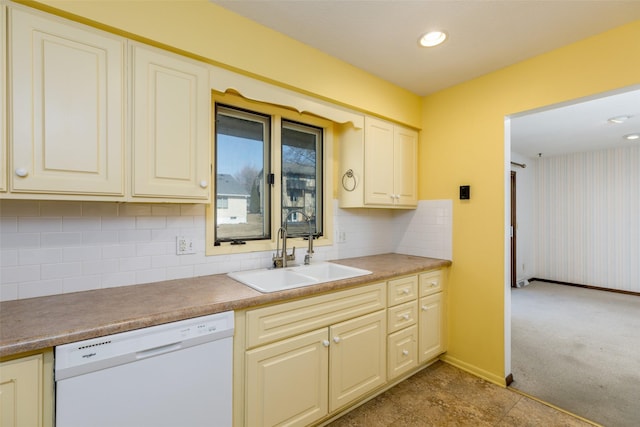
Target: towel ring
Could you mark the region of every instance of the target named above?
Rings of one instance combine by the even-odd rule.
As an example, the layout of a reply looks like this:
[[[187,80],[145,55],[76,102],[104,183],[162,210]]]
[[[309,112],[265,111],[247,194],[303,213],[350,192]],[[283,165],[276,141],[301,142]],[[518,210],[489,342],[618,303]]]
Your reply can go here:
[[[342,185],[345,190],[349,192],[350,192],[354,191],[357,185],[356,179],[352,169],[349,169],[343,174],[342,179]],[[348,179],[352,179],[353,181],[352,186],[347,186],[348,181],[344,182]]]

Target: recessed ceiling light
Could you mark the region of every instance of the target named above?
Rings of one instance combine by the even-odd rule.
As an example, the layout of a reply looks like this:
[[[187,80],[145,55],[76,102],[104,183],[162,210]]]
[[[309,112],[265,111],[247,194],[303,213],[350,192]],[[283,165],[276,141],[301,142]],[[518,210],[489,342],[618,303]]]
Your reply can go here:
[[[632,134],[629,134],[624,136],[625,139],[630,140],[639,140],[640,138],[640,133],[636,133]]]
[[[446,40],[447,36],[446,32],[440,31],[431,31],[421,36],[419,40],[419,44],[424,47],[433,47],[438,45],[442,43]]]
[[[625,115],[621,115],[621,116],[612,117],[608,119],[608,122],[616,124],[619,124],[624,122],[632,116]]]

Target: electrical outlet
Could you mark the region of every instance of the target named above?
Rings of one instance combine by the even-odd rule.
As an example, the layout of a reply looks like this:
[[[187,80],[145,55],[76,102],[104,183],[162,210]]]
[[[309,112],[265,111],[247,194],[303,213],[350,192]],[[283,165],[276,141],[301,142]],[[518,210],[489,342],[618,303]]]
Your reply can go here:
[[[346,241],[346,232],[342,230],[338,230],[336,231],[337,239],[337,243],[345,243]]]
[[[195,253],[195,249],[193,239],[183,236],[176,236],[176,254],[178,255],[191,254]]]

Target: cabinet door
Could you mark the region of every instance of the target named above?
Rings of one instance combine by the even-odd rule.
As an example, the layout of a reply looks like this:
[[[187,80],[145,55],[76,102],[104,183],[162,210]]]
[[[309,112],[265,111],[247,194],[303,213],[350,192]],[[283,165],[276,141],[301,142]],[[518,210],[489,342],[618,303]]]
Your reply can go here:
[[[292,426],[306,426],[328,414],[328,353],[327,328],[315,331],[252,350],[246,352],[246,425],[251,427],[283,425]]]
[[[417,205],[417,147],[418,135],[416,131],[402,127],[394,126],[394,187],[395,203],[398,205],[413,206]]]
[[[420,299],[419,303],[420,307],[419,322],[419,362],[423,363],[435,357],[444,352],[443,314],[443,308],[442,293],[438,293]]]
[[[364,204],[388,205],[392,205],[394,201],[394,141],[394,129],[393,124],[369,117],[365,118],[364,165]]]
[[[12,190],[16,192],[105,195],[123,195],[124,93],[124,39],[60,19],[46,17],[39,13],[11,8],[10,13],[10,56],[8,60],[11,73],[11,145],[12,149],[11,180]]]
[[[0,3],[0,165],[2,166],[0,172],[0,192],[6,191],[7,174],[6,139],[7,135],[6,134],[6,113],[5,109],[6,97],[5,51],[6,41],[6,23],[5,19],[6,9],[4,4]]]
[[[330,398],[329,410],[332,412],[349,403],[386,382],[386,327],[385,310],[353,319],[330,327],[330,337],[331,341],[330,354]]]
[[[210,100],[209,74],[206,66],[195,61],[153,48],[132,43],[133,75],[132,79],[133,143],[133,196],[205,200],[209,200],[210,180],[210,140],[209,136]]]
[[[23,358],[0,363],[0,427],[29,426],[43,426],[43,355],[35,355]]]

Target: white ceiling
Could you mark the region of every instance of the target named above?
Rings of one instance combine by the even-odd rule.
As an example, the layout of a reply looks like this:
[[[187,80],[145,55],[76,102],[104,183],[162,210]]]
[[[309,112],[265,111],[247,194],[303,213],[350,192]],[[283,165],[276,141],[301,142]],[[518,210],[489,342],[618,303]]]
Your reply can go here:
[[[419,95],[423,96],[624,24],[640,19],[640,0],[327,0],[210,0],[214,3],[273,29]],[[633,132],[640,132],[639,90],[623,97],[606,96],[599,102],[594,101],[560,109],[554,113],[550,111],[539,112],[525,120],[525,116],[512,119],[512,147],[521,154],[542,153],[551,156],[574,150],[584,151],[586,138],[590,138],[588,149],[600,149],[616,142],[625,143],[617,134],[623,127],[605,126],[607,117],[623,114],[635,115],[625,126],[635,125]],[[444,29],[450,37],[443,45],[429,49],[419,47],[417,41],[421,34],[432,29]],[[544,120],[542,127],[536,120]]]
[[[513,151],[528,157],[538,157],[539,152],[546,158],[571,153],[593,151],[609,148],[638,145],[640,142],[634,142],[624,139],[625,134],[640,133],[640,85],[633,90],[605,94],[593,98],[556,106],[552,106],[533,112],[528,112],[511,119],[511,147]],[[632,116],[622,124],[611,124],[607,119],[623,115]]]

